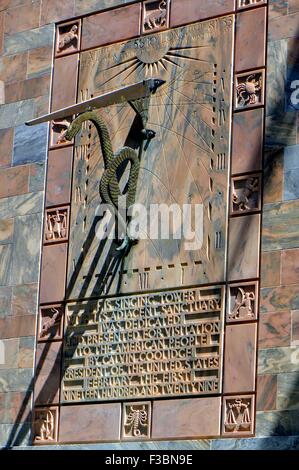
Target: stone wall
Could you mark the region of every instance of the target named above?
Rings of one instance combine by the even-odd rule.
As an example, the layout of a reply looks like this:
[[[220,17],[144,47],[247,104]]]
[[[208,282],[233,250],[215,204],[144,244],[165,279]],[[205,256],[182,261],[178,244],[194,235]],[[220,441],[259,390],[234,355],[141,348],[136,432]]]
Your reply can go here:
[[[24,123],[28,120],[48,112],[50,101],[51,77],[55,27],[54,22],[100,9],[119,5],[127,1],[95,1],[69,0],[62,2],[55,0],[0,0],[0,83],[1,87],[0,132],[0,333],[1,347],[5,352],[5,357],[0,366],[0,445],[27,444],[30,439],[30,415],[32,396],[36,327],[43,216],[46,161],[48,142],[48,124],[30,128],[25,127]]]
[[[298,290],[299,276],[298,266],[299,256],[299,228],[298,224],[299,194],[298,178],[299,174],[298,117],[289,99],[291,82],[298,78],[299,11],[299,2],[294,0],[288,2],[276,1],[269,1],[268,60],[265,165],[261,268],[262,272],[259,342],[258,387],[259,392],[257,420],[257,436],[278,435],[297,435],[299,431],[299,344],[298,340],[299,302]]]
[[[0,84],[1,98],[0,117],[0,336],[6,355],[4,364],[0,364],[0,446],[25,445],[30,444],[30,412],[31,408],[38,294],[44,203],[44,194],[48,130],[47,124],[31,128],[24,127],[24,122],[49,111],[55,22],[132,2],[124,0],[37,0],[0,0]],[[297,112],[285,101],[286,91],[297,77],[299,25],[299,0],[269,0],[268,57],[264,198],[261,269],[262,274],[259,337],[258,384],[256,438],[240,440],[228,439],[224,440],[155,444],[161,448],[259,448],[274,447],[279,448],[298,447],[299,423],[299,276],[298,272],[299,236],[298,218],[299,208],[299,149]],[[122,444],[123,448],[137,448],[138,444]],[[251,47],[255,47],[253,34]],[[226,1],[218,0],[217,5]]]

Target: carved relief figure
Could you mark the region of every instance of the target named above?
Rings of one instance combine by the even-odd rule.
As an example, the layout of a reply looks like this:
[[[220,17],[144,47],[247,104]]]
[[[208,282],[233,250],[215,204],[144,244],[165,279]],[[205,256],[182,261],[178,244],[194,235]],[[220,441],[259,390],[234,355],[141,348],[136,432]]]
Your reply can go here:
[[[161,0],[158,6],[158,10],[152,11],[149,13],[145,15],[144,24],[144,29],[145,31],[152,30],[166,26],[167,18],[167,10],[168,6],[166,0]]]
[[[224,423],[226,432],[240,432],[249,431],[251,427],[251,402],[246,400],[246,403],[243,399],[239,398],[234,400],[227,400],[226,404],[226,408],[225,421]]]
[[[36,410],[35,429],[35,441],[51,441],[55,440],[55,420],[53,412],[50,410]]]
[[[143,405],[141,409],[134,406],[128,407],[129,411],[126,417],[125,426],[127,436],[130,435],[133,437],[138,437],[142,436],[147,435],[147,429],[149,425],[149,415],[146,409],[146,405]],[[146,428],[143,430],[142,432],[142,428]]]
[[[53,121],[52,125],[52,129],[54,133],[58,133],[59,134],[56,138],[56,142],[52,142],[52,144],[61,144],[66,142],[65,137],[65,135],[69,126],[70,126],[70,122],[66,120],[62,120],[60,121]]]
[[[53,316],[46,321],[42,326],[40,334],[41,339],[42,338],[48,334],[50,332],[51,328],[55,326],[60,319],[61,315],[61,312],[56,308],[51,308],[51,313],[53,313]]]
[[[251,318],[255,316],[254,308],[255,294],[254,292],[246,292],[242,287],[238,288],[238,293],[236,298],[234,307],[232,311],[229,315],[229,319],[246,319]]]
[[[244,211],[253,209],[252,204],[250,204],[253,194],[259,191],[259,180],[260,179],[251,177],[247,179],[245,183],[245,187],[240,191],[237,193],[236,189],[234,189],[233,194],[233,204],[237,206],[237,210],[240,211]]]
[[[262,74],[252,74],[245,78],[245,82],[238,83],[237,88],[237,96],[238,106],[244,106],[253,105],[257,103],[259,99],[259,95],[261,91],[262,87]]]
[[[46,230],[45,237],[46,241],[53,241],[61,239],[65,239],[67,236],[67,210],[60,210],[58,209],[54,211],[48,211],[46,215]]]
[[[62,35],[62,36],[59,41],[58,46],[58,52],[61,52],[66,49],[71,45],[77,42],[78,40],[78,25],[74,24],[69,31]]]

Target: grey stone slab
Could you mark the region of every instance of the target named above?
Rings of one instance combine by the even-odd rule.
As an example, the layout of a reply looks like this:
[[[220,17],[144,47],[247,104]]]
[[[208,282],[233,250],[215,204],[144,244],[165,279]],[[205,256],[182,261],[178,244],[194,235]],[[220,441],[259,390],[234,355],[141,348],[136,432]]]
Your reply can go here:
[[[14,246],[12,266],[12,284],[17,285],[37,282],[39,278],[39,273],[41,249],[42,225],[42,214],[33,214],[31,215],[18,217],[15,219]]]
[[[44,163],[36,163],[30,168],[29,189],[30,192],[40,191],[44,191],[45,187],[46,168],[46,164]]]
[[[12,291],[12,287],[8,286],[2,286],[4,287],[0,287],[0,319],[2,316],[2,318],[7,316],[11,314],[11,307]]]
[[[44,195],[42,191],[34,193],[27,193],[27,194],[0,199],[0,219],[4,219],[9,218],[31,214],[41,213],[43,210],[43,205]]]
[[[298,185],[299,177],[299,168],[295,168],[293,169],[288,171],[284,173],[284,195],[283,197],[284,201],[294,200],[295,199],[299,199],[299,183]]]
[[[6,245],[0,245],[0,286],[6,286],[10,285],[11,279],[11,268],[12,248],[12,244],[8,244]]]
[[[145,447],[149,450],[235,450],[299,450],[299,436],[271,436],[265,437],[244,439],[224,439],[200,441],[154,442],[147,442]],[[132,443],[110,444],[68,445],[15,447],[16,450],[98,450],[144,450],[144,443],[140,443],[136,442],[132,448]]]
[[[266,117],[266,135],[265,142],[268,147],[276,147],[295,145],[297,141],[296,112],[290,112],[288,113],[279,113],[271,115]]]
[[[258,375],[271,374],[275,374],[291,372],[295,372],[299,370],[299,347],[292,347],[288,348],[275,348],[260,350],[258,356]]]
[[[289,146],[284,149],[284,171],[288,172],[287,171],[299,168],[299,145],[292,145],[294,146]]]
[[[113,443],[85,444],[64,445],[44,446],[39,446],[31,447],[30,449],[47,450],[104,450],[108,451],[137,450],[177,451],[190,450],[190,451],[197,450],[210,450],[210,440],[197,440],[195,441],[164,441],[130,442],[126,442],[111,444]],[[24,450],[29,450],[29,447],[28,448],[24,448]]]
[[[287,410],[285,411],[258,412],[256,416],[256,436],[266,437],[271,436],[291,436],[299,434],[299,410]]]
[[[15,446],[28,446],[31,442],[31,427],[30,423],[24,423],[20,424],[15,424],[17,425],[9,424],[0,424],[0,448],[5,448]]]
[[[281,249],[295,248],[299,246],[299,200],[294,200],[278,203],[264,205],[262,237],[262,251],[273,251]]]
[[[278,374],[277,379],[277,410],[295,409],[299,409],[299,369],[298,372],[281,374]]]
[[[261,313],[276,312],[283,312],[289,310],[299,310],[299,287],[296,283],[292,285],[276,287],[264,288],[261,289],[261,302],[260,311]]]
[[[10,218],[11,219],[4,219],[0,220],[0,244],[6,244],[11,243],[13,238],[14,224],[14,220]]]
[[[20,101],[2,105],[0,108],[0,129],[3,129],[18,126],[23,124],[27,121],[33,119],[35,116],[35,103],[34,99],[30,99],[26,100]]]
[[[266,112],[268,116],[284,111],[285,103],[285,85],[287,77],[287,53],[288,41],[285,39],[273,42],[269,42],[268,46],[267,91],[267,103]]]
[[[252,438],[246,439],[225,439],[213,440],[211,443],[211,450],[299,450],[299,436],[280,436],[278,437]]]
[[[19,342],[20,344],[19,338],[13,338],[11,339],[3,339],[2,342],[3,347],[4,351],[4,357],[0,357],[0,370],[9,369],[14,369],[18,367],[19,351]]]
[[[34,350],[35,348],[36,339],[35,336],[30,336],[26,337],[23,337],[19,338],[20,343],[20,348],[30,349]]]
[[[0,392],[21,391],[27,391],[32,389],[33,370],[28,368],[20,368],[16,369],[0,370]]]
[[[19,338],[19,356],[18,367],[23,368],[33,368],[34,364],[34,358],[35,352],[36,340],[35,336],[31,336],[27,337],[23,337]]]
[[[33,49],[53,45],[55,26],[54,24],[50,24],[36,29],[19,32],[9,35],[4,35],[4,55],[8,55],[15,54]]]
[[[29,127],[25,125],[22,125],[15,128],[14,133],[13,156],[13,165],[16,165],[34,162],[44,162],[47,156],[48,140],[48,135],[49,123],[43,123],[36,126]]]

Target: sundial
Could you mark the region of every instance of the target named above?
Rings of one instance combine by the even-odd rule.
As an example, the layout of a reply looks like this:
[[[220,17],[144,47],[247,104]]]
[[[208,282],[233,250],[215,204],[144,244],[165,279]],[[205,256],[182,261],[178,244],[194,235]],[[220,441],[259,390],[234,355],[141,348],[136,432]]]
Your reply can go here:
[[[231,16],[156,33],[140,38],[90,50],[80,54],[78,103],[33,121],[29,125],[51,120],[62,128],[60,142],[75,140],[67,277],[62,394],[61,403],[208,395],[217,395],[221,393],[224,298],[228,196],[233,29]],[[142,236],[135,240],[126,229],[134,218],[122,210],[118,196],[124,196],[129,205],[140,205],[146,212]],[[181,216],[186,208],[200,207],[200,225],[192,238],[178,237],[185,220]],[[100,238],[107,202],[121,222],[115,237]],[[159,231],[159,213],[152,210],[169,208],[169,237],[162,237]],[[140,404],[140,408],[128,409],[128,420],[145,419],[148,405]]]

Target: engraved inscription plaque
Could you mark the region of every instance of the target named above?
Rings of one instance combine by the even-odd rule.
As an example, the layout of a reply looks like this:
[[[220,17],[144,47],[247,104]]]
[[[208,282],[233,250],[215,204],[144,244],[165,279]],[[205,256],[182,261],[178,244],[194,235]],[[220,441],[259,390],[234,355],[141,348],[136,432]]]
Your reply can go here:
[[[90,122],[86,122],[76,138],[71,213],[67,298],[72,300],[156,290],[182,288],[192,285],[217,284],[225,281],[229,158],[232,94],[233,16],[228,16],[166,31],[162,31],[132,40],[82,52],[80,56],[79,87],[78,101],[83,100],[153,77],[167,82],[152,96],[149,104],[147,127],[156,133],[156,138],[142,145],[136,202],[147,209],[148,222],[153,219],[150,210],[163,203],[170,210],[170,236],[165,239],[152,233],[149,223],[145,225],[142,238],[123,259],[115,255],[114,240],[100,240],[98,235],[102,203],[98,185],[104,170],[103,157],[97,131]],[[106,122],[110,133],[114,155],[125,145],[139,152],[141,144],[134,138],[140,130],[136,113],[127,102],[96,111]],[[202,206],[202,231],[197,232],[192,242],[181,235],[184,224],[184,206]],[[128,180],[129,164],[119,176],[120,186],[125,187]],[[180,208],[178,212],[171,212],[173,204]]]
[[[221,392],[222,344],[223,328],[224,288],[220,287],[188,289],[122,297],[105,298],[68,304],[66,319],[67,324],[64,347],[64,369],[62,389],[62,402],[99,401],[178,396],[217,394]]]

